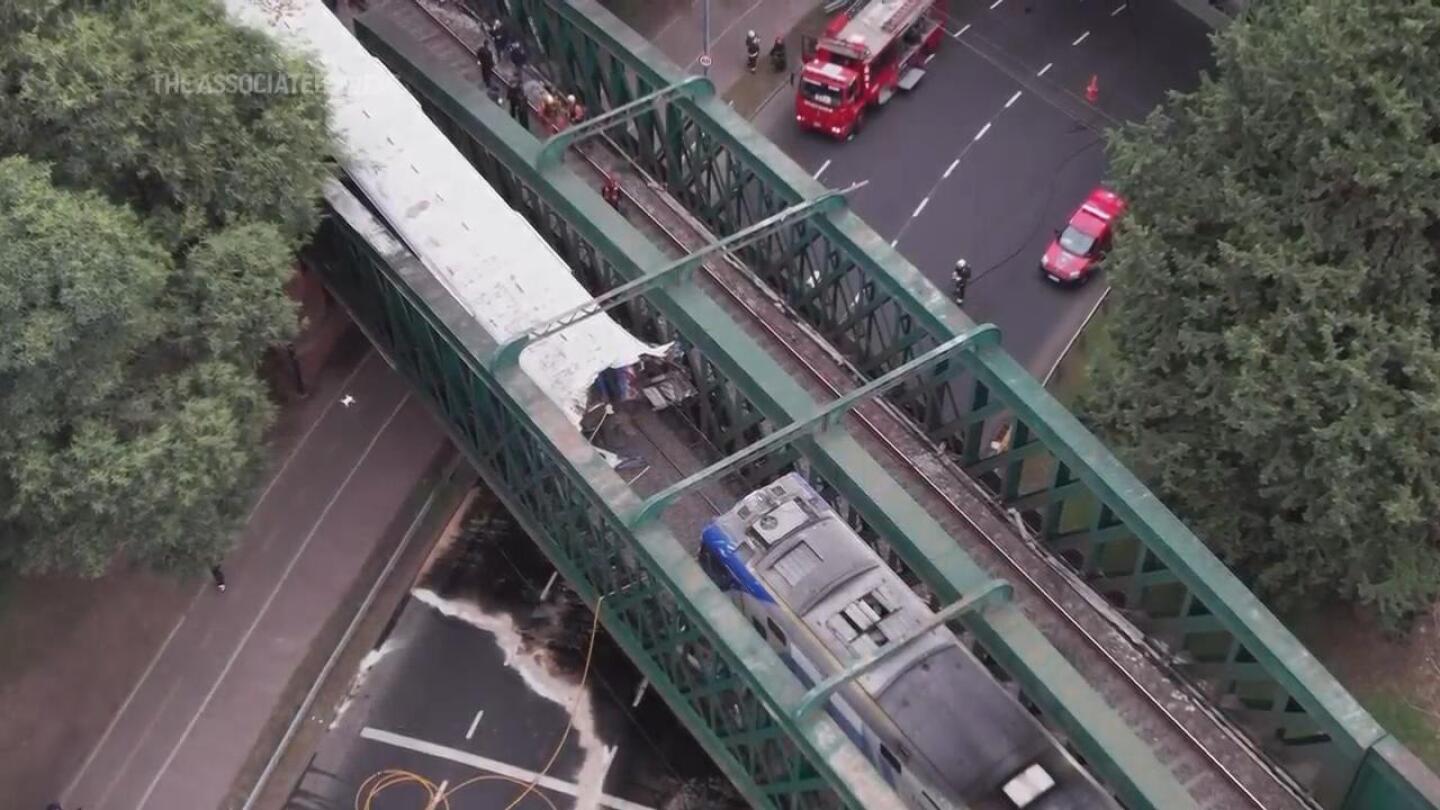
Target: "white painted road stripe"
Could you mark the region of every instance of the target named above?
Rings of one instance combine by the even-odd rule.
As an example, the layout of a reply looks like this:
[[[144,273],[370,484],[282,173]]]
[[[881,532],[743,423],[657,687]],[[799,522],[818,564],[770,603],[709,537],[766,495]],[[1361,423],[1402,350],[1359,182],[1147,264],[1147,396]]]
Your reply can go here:
[[[1022,92],[1017,90],[1009,99],[1005,104],[1004,107],[1008,109],[1022,96]]]
[[[936,56],[936,53],[931,53],[925,58],[924,63],[928,65]]]
[[[558,571],[554,571],[551,575],[543,589],[539,599],[540,602],[545,602],[558,577]]]
[[[996,9],[1004,0],[994,0],[996,1],[989,6],[990,10]]]
[[[1110,16],[1114,17],[1118,15],[1124,11],[1129,5],[1125,3],[1122,3],[1112,11]]]
[[[912,218],[918,217],[928,204],[930,198],[927,195],[919,204],[912,214]]]
[[[971,28],[971,24],[966,24],[953,35],[952,38],[957,39],[961,36],[967,31]]]
[[[956,158],[949,166],[942,177],[949,178],[960,162],[960,158]]]
[[[465,735],[465,740],[471,740],[484,714],[484,710],[480,709],[475,715]]]
[[[831,160],[827,159],[816,171],[813,176],[814,179],[818,179],[831,164]]]
[[[898,236],[890,241],[890,247],[895,248],[899,240]],[[858,303],[858,297],[857,300]]]
[[[1035,76],[1040,77],[1050,70],[1054,63],[1048,63],[1040,69]]]
[[[1072,46],[1077,46],[1083,42],[1089,36],[1090,32],[1088,30],[1083,33],[1075,40],[1072,42]]]
[[[992,123],[987,122],[977,133],[974,137],[974,141],[980,140],[988,131],[991,127]]]
[[[578,797],[578,788],[576,784],[467,752],[407,736],[370,727],[361,730],[360,738],[463,764],[528,783],[533,781],[543,788],[574,797]],[[645,805],[601,793],[599,800],[601,805],[618,810],[653,810]]]

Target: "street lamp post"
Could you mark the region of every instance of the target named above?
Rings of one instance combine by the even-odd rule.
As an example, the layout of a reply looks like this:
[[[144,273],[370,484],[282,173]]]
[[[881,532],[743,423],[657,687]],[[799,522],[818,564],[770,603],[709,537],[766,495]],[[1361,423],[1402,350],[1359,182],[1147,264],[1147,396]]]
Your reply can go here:
[[[702,57],[701,62],[704,75],[708,76],[709,68],[712,62],[709,49],[710,41],[710,0],[703,0],[702,29],[703,44],[702,49]]]

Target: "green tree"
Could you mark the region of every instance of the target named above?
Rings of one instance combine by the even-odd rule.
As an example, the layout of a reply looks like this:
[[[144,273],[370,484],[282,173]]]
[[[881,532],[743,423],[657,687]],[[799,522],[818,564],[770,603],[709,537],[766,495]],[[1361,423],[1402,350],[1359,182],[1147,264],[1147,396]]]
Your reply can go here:
[[[227,546],[253,492],[273,411],[256,371],[262,351],[295,333],[297,311],[282,289],[293,268],[293,252],[313,228],[330,145],[324,95],[312,68],[256,32],[230,26],[214,0],[95,3],[85,0],[18,0],[0,13],[0,153],[0,179],[0,561],[32,570],[67,570],[98,576],[119,558],[182,571],[215,561]]]
[[[266,393],[252,371],[218,361],[195,365],[172,375],[150,380],[148,387],[109,407],[71,419],[61,433],[23,437],[14,451],[3,454],[11,496],[9,533],[20,540],[8,550],[12,560],[28,571],[64,570],[95,576],[105,572],[118,555],[165,570],[193,570],[222,557],[246,508],[260,466],[259,447],[272,414]]]
[[[293,256],[278,228],[266,223],[237,225],[208,236],[187,254],[185,265],[176,273],[173,302],[178,319],[174,326],[177,345],[185,346],[198,356],[222,358],[243,364],[250,363],[267,348],[293,338],[296,326],[296,303],[284,292],[284,285],[294,273]]]
[[[65,414],[87,410],[117,395],[125,385],[129,364],[164,332],[168,318],[159,304],[172,267],[169,255],[150,238],[136,214],[108,203],[93,192],[70,193],[52,187],[47,167],[19,158],[0,159],[0,326],[0,442],[37,431],[51,432],[61,427]]]
[[[1112,139],[1112,172],[1132,206],[1108,265],[1115,351],[1094,369],[1093,386],[1080,408],[1208,542],[1270,594],[1288,600],[1339,596],[1371,603],[1392,622],[1428,604],[1440,590],[1440,187],[1440,7],[1429,0],[1269,0],[1216,38],[1216,76]]]
[[[299,57],[282,53],[262,32],[230,26],[219,4],[210,0],[148,0],[142,3],[113,3],[100,10],[48,15],[51,23],[20,35],[0,56],[13,91],[0,94],[0,152],[20,152],[54,163],[58,183],[96,188],[151,215],[152,227],[168,242],[182,247],[208,230],[239,222],[272,222],[293,242],[309,235],[316,223],[316,207],[328,167],[319,159],[329,148],[325,99],[317,72]]]

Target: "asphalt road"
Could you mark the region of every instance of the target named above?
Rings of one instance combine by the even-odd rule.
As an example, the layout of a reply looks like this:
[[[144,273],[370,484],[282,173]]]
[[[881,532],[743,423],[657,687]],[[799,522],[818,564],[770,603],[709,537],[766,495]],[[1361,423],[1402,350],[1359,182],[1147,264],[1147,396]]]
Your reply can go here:
[[[64,791],[64,805],[96,809],[169,810],[173,808],[221,807],[294,673],[377,543],[385,542],[410,492],[443,444],[443,437],[401,378],[366,346],[328,371],[309,401],[286,415],[302,433],[256,501],[235,552],[224,562],[229,588],[222,595],[207,584],[198,588],[189,610],[177,624]]]
[[[411,782],[372,794],[366,780],[385,771],[405,771],[445,786],[451,810],[508,807],[531,781],[540,779],[538,789],[515,806],[516,810],[585,807],[639,810],[660,805],[686,779],[715,777],[713,766],[655,695],[641,694],[639,676],[603,633],[598,637],[584,689],[580,688],[593,616],[561,582],[548,580],[553,571],[533,543],[496,505],[480,502],[457,539],[441,539],[441,548],[351,690],[351,696],[286,805],[289,810],[367,806],[374,810],[412,810],[425,805],[426,792]]]
[[[940,287],[948,290],[950,268],[962,256],[976,269],[965,307],[976,321],[997,323],[1012,354],[1038,376],[1044,376],[1104,290],[1104,276],[1079,289],[1057,289],[1041,278],[1037,262],[1053,232],[1103,178],[1107,167],[1100,130],[1117,122],[1141,118],[1172,89],[1191,89],[1210,62],[1207,27],[1173,2],[1103,0],[1002,0],[994,5],[978,2],[952,3],[951,35],[929,65],[920,85],[869,116],[865,131],[850,143],[838,143],[795,127],[789,93],[781,92],[758,116],[755,124],[796,161],[832,188],[869,180],[851,199],[854,210]],[[1098,110],[1083,102],[1084,86],[1094,74],[1100,87]]]

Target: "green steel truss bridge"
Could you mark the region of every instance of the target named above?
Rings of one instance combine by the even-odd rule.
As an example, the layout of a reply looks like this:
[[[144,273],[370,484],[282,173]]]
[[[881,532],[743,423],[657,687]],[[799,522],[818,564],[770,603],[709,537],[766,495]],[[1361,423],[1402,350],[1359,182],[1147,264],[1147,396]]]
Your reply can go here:
[[[562,86],[582,89],[590,120],[552,137],[523,126],[484,96],[471,60],[479,29],[450,13],[441,17],[409,0],[374,0],[353,26],[358,39],[400,79],[438,130],[566,262],[594,300],[520,334],[494,335],[474,320],[398,237],[353,183],[331,191],[327,220],[308,258],[371,338],[418,389],[498,494],[681,720],[753,806],[782,808],[895,807],[896,798],[879,774],[823,712],[806,712],[807,690],[700,570],[674,517],[684,499],[727,484],[740,493],[793,467],[807,475],[920,592],[953,614],[950,625],[1128,807],[1415,808],[1440,806],[1437,778],[1385,731],[1171,512],[1004,351],[995,328],[974,324],[845,206],[843,193],[821,187],[729,108],[705,79],[686,75],[593,0],[505,0],[499,10],[529,44],[533,70]],[[522,350],[591,317],[609,317],[649,342],[680,341],[696,393],[677,407],[710,451],[688,476],[642,498],[517,363]],[[629,215],[616,213],[597,192],[601,169],[620,181]],[[1013,586],[1010,600],[980,600],[998,578]]]

